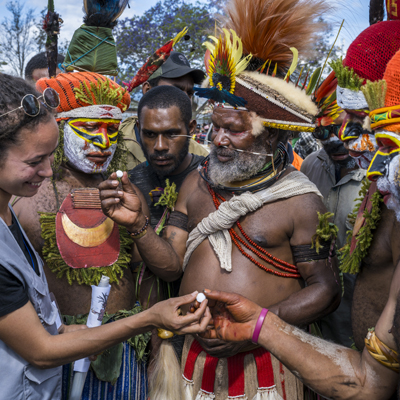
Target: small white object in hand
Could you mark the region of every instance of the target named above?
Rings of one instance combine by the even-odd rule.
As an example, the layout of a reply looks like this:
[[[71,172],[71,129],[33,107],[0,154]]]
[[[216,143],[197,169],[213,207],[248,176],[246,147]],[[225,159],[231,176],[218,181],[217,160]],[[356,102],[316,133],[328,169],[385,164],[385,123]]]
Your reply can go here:
[[[206,298],[206,295],[205,297],[204,293],[199,292],[196,298],[196,299],[199,303],[203,302]]]
[[[117,178],[122,178],[123,176],[123,172],[121,170],[117,170],[119,171],[116,171]]]

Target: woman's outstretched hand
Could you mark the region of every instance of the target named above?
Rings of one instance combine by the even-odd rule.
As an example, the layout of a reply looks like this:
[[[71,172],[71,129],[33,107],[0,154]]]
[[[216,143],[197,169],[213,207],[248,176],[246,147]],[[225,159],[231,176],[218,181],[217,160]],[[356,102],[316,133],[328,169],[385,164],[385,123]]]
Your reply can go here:
[[[209,309],[207,306],[207,300],[201,303],[194,313],[187,313],[187,315],[181,315],[181,311],[180,306],[188,304],[192,304],[196,301],[197,291],[191,294],[167,300],[157,303],[148,310],[151,315],[154,326],[168,330],[178,334],[189,334],[205,332],[211,319],[211,314]]]
[[[227,341],[246,341],[251,340],[256,324],[262,308],[253,302],[244,297],[234,293],[230,293],[219,291],[212,291],[205,289],[204,293],[209,301],[209,306],[211,310],[212,318],[206,332],[200,335],[206,338],[219,339]],[[203,302],[200,304],[196,302],[195,307],[202,306]]]

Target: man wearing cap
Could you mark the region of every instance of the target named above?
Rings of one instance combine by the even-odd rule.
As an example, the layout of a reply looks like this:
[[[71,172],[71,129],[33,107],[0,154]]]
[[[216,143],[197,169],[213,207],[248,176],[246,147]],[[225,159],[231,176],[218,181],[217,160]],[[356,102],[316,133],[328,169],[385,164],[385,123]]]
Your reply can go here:
[[[199,171],[193,171],[184,182],[162,239],[158,238],[152,230],[142,230],[147,221],[135,194],[135,189],[126,179],[122,180],[124,194],[118,194],[111,179],[100,185],[103,211],[112,218],[140,236],[135,243],[147,267],[155,273],[170,280],[178,278],[184,270],[180,293],[185,293],[195,287],[201,290],[206,287],[235,290],[270,308],[284,319],[302,327],[335,309],[340,301],[339,279],[331,244],[337,230],[330,224],[318,190],[303,174],[290,166],[286,146],[287,130],[313,130],[312,115],[317,114],[317,109],[305,92],[284,80],[284,73],[274,77],[258,71],[272,53],[258,53],[261,59],[250,65],[251,54],[256,54],[257,43],[251,40],[241,43],[235,30],[240,28],[231,21],[225,36],[207,46],[213,55],[207,69],[211,87],[198,91],[200,95],[211,98],[216,102],[212,117],[213,126],[211,154],[201,164]],[[182,360],[185,394],[181,398],[192,400],[196,398],[224,400],[229,397],[239,399],[278,395],[288,399],[303,398],[302,384],[267,352],[247,342],[232,345],[222,341],[210,341],[186,336]],[[279,57],[291,60],[289,48],[294,45],[304,51],[311,39],[308,34],[297,38],[299,42],[283,43]],[[266,5],[263,15],[257,15],[259,22],[244,20],[241,33],[255,23],[258,30],[270,11]],[[233,69],[224,72],[217,62],[225,54],[234,57]],[[304,13],[310,18],[301,22],[310,26],[320,5],[314,5]],[[258,46],[265,43],[271,32],[266,28],[256,32],[266,36],[259,38]],[[246,1],[241,4],[249,8],[244,15],[255,15],[253,2]],[[273,59],[272,64],[277,71],[288,67]],[[299,10],[295,4],[288,8],[295,16]],[[232,14],[237,15],[236,2],[231,2]],[[239,49],[243,47],[248,55],[242,59]],[[320,235],[323,231],[326,235],[324,241]],[[290,29],[296,29],[290,21]]]
[[[204,72],[199,69],[191,68],[189,62],[185,56],[180,52],[172,51],[169,57],[165,62],[156,72],[152,74],[148,80],[142,84],[142,93],[144,94],[152,88],[163,85],[169,85],[174,86],[183,91],[192,99],[194,92],[194,84],[201,84],[205,76]],[[130,170],[139,164],[146,161],[146,158],[141,147],[142,145],[139,133],[136,125],[137,117],[129,117],[122,122],[120,129],[123,133],[126,146],[129,150],[129,154],[127,160],[127,169]],[[188,153],[204,156],[208,156],[208,150],[203,146],[190,139]]]

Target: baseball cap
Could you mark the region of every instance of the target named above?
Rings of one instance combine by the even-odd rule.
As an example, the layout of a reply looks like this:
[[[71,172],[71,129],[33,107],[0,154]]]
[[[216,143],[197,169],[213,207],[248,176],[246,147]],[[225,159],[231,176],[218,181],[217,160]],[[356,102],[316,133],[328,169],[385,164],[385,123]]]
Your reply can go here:
[[[204,78],[205,78],[205,74],[202,70],[198,69],[191,68],[189,62],[185,56],[181,52],[172,51],[168,59],[164,62],[162,66],[155,71],[149,78],[149,80],[154,79],[159,77],[166,78],[178,78],[183,76],[189,74],[191,75],[195,84],[201,84]]]

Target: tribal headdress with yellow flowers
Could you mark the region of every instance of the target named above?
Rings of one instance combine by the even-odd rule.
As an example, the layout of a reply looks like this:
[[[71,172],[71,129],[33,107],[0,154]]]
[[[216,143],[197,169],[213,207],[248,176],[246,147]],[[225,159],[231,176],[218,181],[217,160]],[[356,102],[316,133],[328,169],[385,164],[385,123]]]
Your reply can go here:
[[[258,116],[262,126],[295,131],[312,131],[316,125],[312,122],[319,111],[311,99],[310,92],[290,81],[290,77],[296,68],[299,53],[308,53],[312,51],[312,43],[317,31],[321,29],[321,24],[316,22],[316,18],[324,13],[328,8],[324,0],[310,0],[306,1],[296,0],[230,0],[227,5],[227,17],[222,23],[222,34],[218,37],[211,37],[212,42],[208,43],[205,60],[209,87],[202,88],[197,92],[200,96],[212,99],[224,107],[244,108]],[[261,133],[262,129],[257,132],[253,130],[253,134]],[[242,52],[245,57],[241,60]]]

